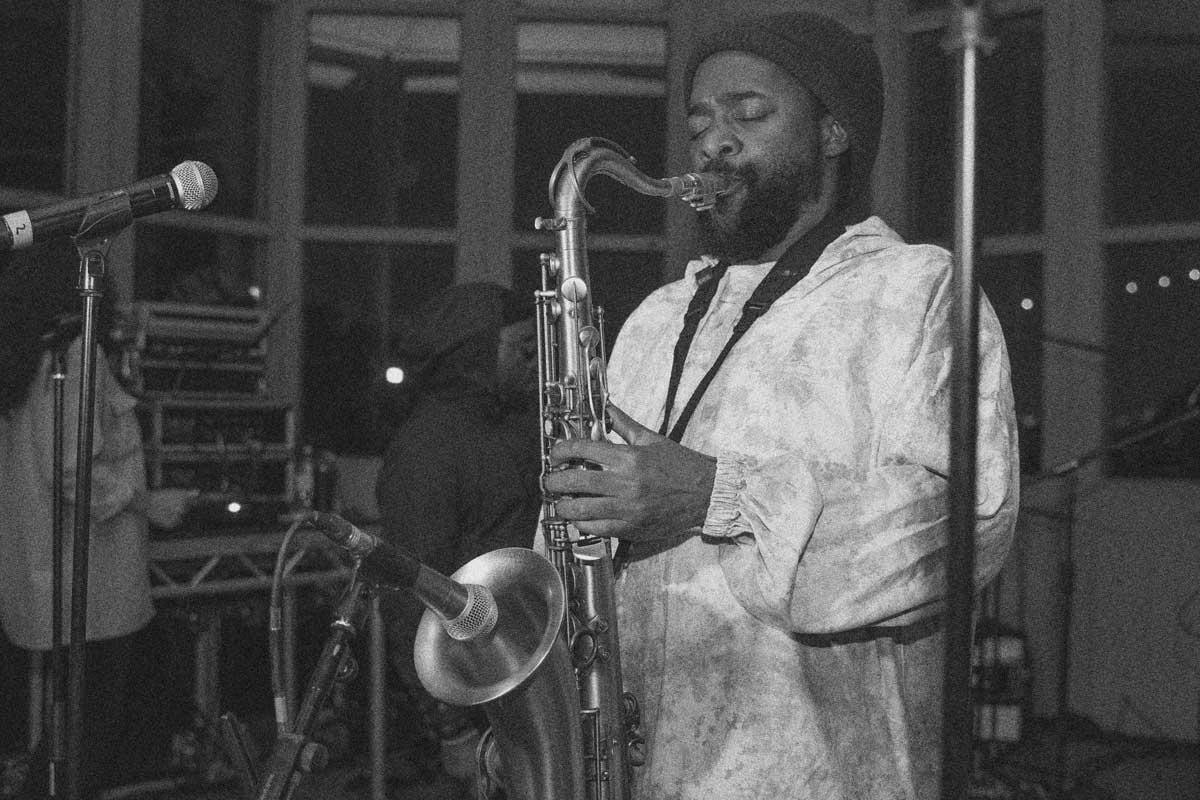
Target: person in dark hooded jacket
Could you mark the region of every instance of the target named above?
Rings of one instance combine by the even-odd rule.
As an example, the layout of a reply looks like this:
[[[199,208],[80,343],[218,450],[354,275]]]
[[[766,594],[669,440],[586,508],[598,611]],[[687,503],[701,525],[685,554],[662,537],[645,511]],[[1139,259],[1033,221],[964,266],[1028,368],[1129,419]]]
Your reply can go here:
[[[489,282],[452,285],[422,306],[400,338],[397,354],[414,402],[386,449],[376,487],[384,536],[431,568],[447,576],[478,555],[504,547],[529,547],[540,509],[536,331],[532,297],[523,302],[511,290]],[[423,606],[407,593],[389,594],[385,613],[391,662],[430,733],[442,742],[442,761],[452,775],[457,771],[447,762],[463,760],[447,751],[471,754],[484,720],[472,710],[453,708],[427,695],[415,675],[413,643]]]

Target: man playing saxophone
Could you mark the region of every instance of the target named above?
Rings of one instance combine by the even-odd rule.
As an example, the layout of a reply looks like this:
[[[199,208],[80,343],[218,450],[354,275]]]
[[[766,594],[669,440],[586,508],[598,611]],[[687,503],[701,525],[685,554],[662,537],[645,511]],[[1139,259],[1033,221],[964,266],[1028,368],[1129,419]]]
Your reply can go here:
[[[687,120],[695,169],[727,175],[733,186],[702,219],[707,256],[690,263],[683,278],[652,293],[624,324],[608,366],[613,440],[563,439],[550,452],[555,467],[588,462],[599,469],[556,469],[542,479],[561,516],[584,534],[619,538],[624,565],[617,585],[624,683],[641,702],[647,764],[635,771],[635,798],[918,800],[938,795],[948,518],[951,257],[939,247],[906,244],[882,220],[864,213],[882,113],[882,78],[870,43],[823,16],[794,13],[743,22],[702,39],[689,61]],[[995,576],[1011,543],[1018,505],[1017,438],[1006,348],[993,310],[980,300],[975,585]]]

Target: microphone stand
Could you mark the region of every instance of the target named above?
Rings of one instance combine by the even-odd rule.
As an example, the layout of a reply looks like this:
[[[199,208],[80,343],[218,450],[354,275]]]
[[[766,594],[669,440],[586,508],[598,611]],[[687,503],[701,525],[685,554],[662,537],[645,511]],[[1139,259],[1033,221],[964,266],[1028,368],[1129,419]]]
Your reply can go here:
[[[312,675],[298,714],[292,724],[278,731],[272,753],[266,765],[265,776],[260,785],[249,759],[240,754],[235,760],[240,762],[242,784],[259,800],[290,800],[295,796],[304,775],[322,769],[329,759],[325,746],[309,739],[319,711],[336,681],[349,679],[357,669],[350,646],[362,621],[365,606],[364,601],[367,589],[356,568],[330,628],[331,632]],[[237,728],[236,722],[226,714],[226,726]]]
[[[63,597],[64,528],[63,521],[64,491],[64,453],[63,430],[65,411],[66,350],[70,341],[60,341],[56,335],[53,348],[54,370],[52,374],[53,386],[53,418],[52,559],[52,646],[46,681],[48,699],[43,705],[43,712],[49,708],[50,721],[45,734],[49,736],[48,783],[49,796],[56,799],[60,797],[60,777],[65,758],[63,698],[65,694],[64,679],[67,675],[62,625]]]
[[[956,214],[952,292],[953,353],[951,379],[950,485],[947,575],[948,603],[943,698],[943,738],[941,787],[943,800],[961,800],[969,795],[973,742],[973,711],[971,701],[972,620],[975,563],[974,540],[975,531],[978,376],[978,294],[974,275],[975,123],[977,51],[986,47],[983,35],[983,3],[965,4],[958,0],[956,25],[946,46],[959,51],[960,116],[957,141]]]
[[[1070,660],[1072,652],[1071,637],[1073,618],[1073,601],[1075,585],[1074,535],[1079,489],[1078,473],[1086,466],[1099,459],[1122,451],[1200,417],[1200,408],[1196,404],[1197,394],[1195,390],[1188,400],[1186,409],[1177,415],[1107,445],[1100,446],[1059,464],[1029,479],[1031,485],[1047,479],[1062,478],[1067,481],[1066,496],[1067,508],[1065,514],[1040,513],[1064,523],[1065,543],[1065,556],[1059,572],[1059,581],[1063,596],[1063,614],[1056,690],[1057,694],[1057,722],[1053,727],[1052,740],[1055,757],[1054,792],[1052,796],[1056,800],[1066,800],[1073,789],[1072,778],[1066,759],[1067,729],[1070,718]]]
[[[97,344],[97,305],[101,295],[111,231],[132,223],[133,215],[128,194],[99,199],[88,208],[77,234],[73,237],[79,257],[79,291],[82,298],[83,315],[80,393],[76,461],[76,484],[75,501],[67,721],[67,786],[69,799],[78,800],[81,790],[81,758],[83,749],[82,716],[85,695],[86,639],[92,462]]]

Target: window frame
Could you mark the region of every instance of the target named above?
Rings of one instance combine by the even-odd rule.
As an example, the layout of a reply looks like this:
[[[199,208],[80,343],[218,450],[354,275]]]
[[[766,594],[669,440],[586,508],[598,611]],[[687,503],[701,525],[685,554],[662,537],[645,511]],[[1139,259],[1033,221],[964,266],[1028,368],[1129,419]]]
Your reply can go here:
[[[724,0],[667,0],[656,9],[527,5],[511,0],[243,0],[268,12],[262,52],[261,199],[254,220],[172,211],[136,222],[247,237],[261,243],[257,279],[264,288],[268,312],[280,314],[269,350],[267,385],[280,401],[298,403],[302,371],[300,304],[291,305],[303,286],[303,251],[306,243],[456,244],[456,280],[510,280],[510,261],[495,254],[548,245],[540,232],[512,230],[513,115],[494,111],[513,109],[515,48],[488,47],[494,41],[513,41],[516,24],[527,21],[618,22],[664,25],[668,33],[667,114],[668,165],[674,175],[689,169],[682,115],[670,112],[682,106],[683,71],[689,43],[702,32],[748,11]],[[314,225],[303,222],[307,19],[310,12],[386,13],[455,16],[463,26],[462,104],[468,116],[460,118],[458,225],[452,230]],[[1096,447],[1106,436],[1104,337],[1104,250],[1108,245],[1200,240],[1200,221],[1108,226],[1103,219],[1105,0],[992,0],[989,15],[1041,12],[1045,44],[1043,226],[1041,234],[984,236],[976,243],[981,255],[1042,254],[1044,302],[1043,464],[1048,467]],[[137,140],[138,108],[126,100],[138,85],[142,3],[107,5],[71,0],[71,56],[64,191],[73,196],[135,181],[136,158],[126,144]],[[907,147],[903,109],[912,87],[907,86],[906,51],[911,35],[946,25],[947,9],[909,13],[906,0],[833,0],[820,6],[873,37],[883,63],[889,107],[874,183],[875,210],[886,220],[902,220],[908,204],[904,168]],[[602,235],[588,242],[599,250],[655,250],[663,253],[663,280],[678,277],[690,252],[692,221],[683,204],[670,204],[663,236]],[[123,299],[132,298],[133,236],[113,237],[108,265]],[[0,185],[0,201],[15,205],[58,199]],[[485,199],[466,189],[466,180],[497,187]],[[788,7],[780,0],[753,3],[754,12]],[[1076,341],[1096,351],[1071,351],[1050,341]]]

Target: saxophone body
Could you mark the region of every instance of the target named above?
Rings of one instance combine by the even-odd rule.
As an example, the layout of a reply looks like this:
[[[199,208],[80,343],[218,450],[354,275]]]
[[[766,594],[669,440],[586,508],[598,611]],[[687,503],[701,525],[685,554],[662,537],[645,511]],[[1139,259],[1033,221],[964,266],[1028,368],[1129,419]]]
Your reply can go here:
[[[606,439],[608,434],[605,336],[602,310],[594,305],[587,250],[587,215],[592,212],[584,194],[589,181],[594,175],[606,175],[643,194],[684,199],[698,210],[709,209],[728,184],[722,176],[706,172],[656,180],[642,173],[620,147],[600,138],[584,138],[567,147],[550,180],[550,198],[556,216],[536,220],[536,228],[555,232],[557,249],[541,256],[542,288],[537,292],[542,474],[550,470],[550,450],[556,441],[571,438]],[[555,514],[555,499],[544,496],[542,531],[549,558],[561,578],[569,605],[561,629],[579,684],[579,716],[583,732],[582,750],[570,759],[582,771],[587,800],[630,800],[631,770],[644,761],[637,700],[623,689],[615,596],[615,577],[609,540],[584,536]]]
[[[508,548],[483,554],[454,573],[455,580],[488,588],[499,607],[495,633],[464,643],[446,635],[435,616],[427,612],[417,635],[417,671],[430,694],[454,705],[481,705],[490,723],[478,753],[481,798],[498,782],[510,800],[631,800],[631,771],[643,761],[637,700],[623,690],[615,597],[615,578],[609,540],[581,535],[570,523],[556,515],[554,497],[543,496],[542,531],[548,558],[526,550]],[[591,176],[604,174],[643,194],[684,199],[698,211],[711,208],[719,194],[731,186],[728,178],[709,172],[655,180],[641,172],[618,146],[600,138],[579,139],[566,149],[549,182],[555,217],[538,219],[535,227],[556,233],[556,251],[541,255],[542,285],[535,298],[537,309],[542,475],[550,469],[550,450],[557,441],[571,438],[606,439],[606,358],[601,309],[593,305],[586,241],[587,203],[584,193]]]

